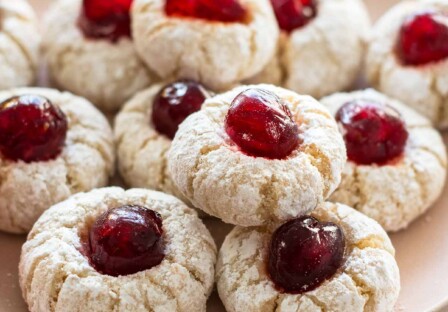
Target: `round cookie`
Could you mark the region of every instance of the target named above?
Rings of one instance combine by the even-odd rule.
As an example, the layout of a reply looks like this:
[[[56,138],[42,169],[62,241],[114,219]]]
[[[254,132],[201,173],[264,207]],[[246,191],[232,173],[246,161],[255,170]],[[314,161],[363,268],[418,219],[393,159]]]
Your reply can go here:
[[[308,21],[308,23],[290,31],[282,29],[276,54],[262,72],[248,80],[248,83],[269,83],[282,86],[302,94],[307,94],[317,98],[348,88],[353,85],[359,73],[363,58],[364,48],[363,40],[366,35],[370,25],[368,13],[363,1],[355,0],[318,0],[315,8],[316,16]],[[304,5],[303,10],[310,9]],[[280,2],[275,0],[271,2]]]
[[[118,162],[119,171],[126,184],[132,187],[138,187],[159,190],[172,194],[184,201],[188,203],[188,201],[177,188],[174,184],[168,171],[167,162],[167,153],[171,145],[172,141],[170,137],[158,131],[152,119],[154,102],[158,97],[161,92],[168,92],[178,94],[185,92],[179,89],[175,91],[161,91],[168,86],[173,87],[172,84],[165,85],[161,84],[157,84],[137,94],[129,101],[124,106],[116,118],[114,130],[117,144]],[[180,105],[178,101],[182,101],[182,97],[178,97],[176,102],[178,107]]]
[[[90,103],[84,99],[65,92],[63,93],[55,90],[38,88],[21,88],[0,92],[0,103],[13,96],[33,94],[42,96],[48,99],[66,115],[68,123],[68,128],[64,146],[56,158],[49,160],[28,162],[20,161],[14,161],[0,155],[0,230],[15,233],[25,233],[29,231],[34,223],[41,214],[52,205],[61,201],[78,192],[89,190],[107,185],[109,177],[113,175],[114,169],[114,160],[113,137],[112,131],[105,117]]]
[[[191,115],[181,124],[168,153],[168,167],[173,180],[179,189],[196,207],[226,222],[243,226],[262,225],[269,221],[285,220],[309,212],[328,197],[340,183],[340,176],[346,160],[346,154],[342,137],[333,118],[323,106],[309,96],[302,96],[288,90],[268,85],[242,86],[207,100],[200,111]],[[224,130],[225,120],[232,102],[245,90],[258,90],[275,94],[291,111],[291,120],[298,128],[298,138],[300,142],[287,157],[280,159],[273,159],[251,156],[241,151]]]
[[[216,259],[216,246],[210,234],[193,210],[174,197],[158,192],[140,189],[124,190],[120,188],[105,188],[73,196],[67,200],[52,207],[38,220],[23,247],[19,268],[19,279],[23,295],[31,312],[58,311],[180,311],[206,311],[206,302],[214,284],[214,266]],[[102,274],[93,268],[84,252],[86,247],[83,241],[83,233],[99,215],[108,210],[123,205],[140,205],[157,213],[162,220],[164,248],[164,258],[159,265],[133,274],[116,276]]]
[[[394,109],[399,113],[408,133],[408,138],[405,144],[403,154],[398,160],[394,160],[385,164],[359,164],[353,161],[348,162],[343,172],[341,185],[330,197],[331,201],[344,203],[358,210],[379,222],[386,231],[397,231],[406,227],[415,219],[423,213],[435,202],[442,192],[446,176],[447,158],[445,147],[440,134],[431,125],[429,121],[400,102],[387,97],[373,90],[365,90],[348,93],[340,93],[322,99],[322,103],[335,115],[344,104],[356,101],[370,101],[381,104],[386,104]]]
[[[448,5],[447,0],[426,0],[422,1],[408,1],[400,2],[384,15],[373,28],[368,40],[368,50],[366,62],[366,68],[369,83],[382,92],[405,103],[430,119],[434,125],[440,128],[448,128],[448,74],[448,48],[446,44],[448,33],[447,19]],[[401,29],[405,23],[409,23],[413,16],[433,12],[441,14],[440,24],[445,26],[445,37],[439,40],[433,37],[431,32],[426,32],[428,36],[426,40],[422,37],[423,42],[445,43],[445,58],[434,62],[426,62],[418,64],[405,63],[398,54],[398,43],[400,39]],[[424,53],[425,48],[415,45],[412,51]],[[428,29],[435,29],[431,24]]]
[[[35,81],[38,64],[39,53],[40,35],[38,29],[36,16],[31,7],[26,1],[22,0],[13,1],[7,0],[0,0],[0,7],[1,24],[0,29],[0,65],[2,69],[0,75],[0,89],[8,89],[13,87],[17,87],[30,85]]]
[[[237,0],[247,11],[244,22],[221,22],[198,18],[173,16],[165,13],[166,0],[135,0],[132,11],[133,29],[137,51],[149,67],[161,77],[169,79],[182,77],[196,80],[205,84],[213,90],[222,90],[259,72],[273,56],[278,35],[278,28],[268,0]],[[219,5],[224,5],[217,0],[213,0]],[[191,0],[189,4],[197,2]]]
[[[227,236],[219,253],[216,274],[218,292],[228,312],[287,311],[392,311],[399,294],[400,286],[399,270],[394,257],[395,252],[390,240],[385,232],[376,222],[356,211],[342,204],[324,203],[312,212],[312,216],[323,222],[333,222],[341,228],[345,236],[345,264],[329,279],[325,281],[316,289],[299,294],[292,294],[278,291],[267,272],[266,266],[268,251],[273,229],[268,227],[247,228],[237,227]]]
[[[49,66],[50,75],[54,83],[59,87],[85,97],[102,110],[112,112],[117,110],[131,97],[137,92],[145,88],[157,78],[149,72],[137,55],[132,39],[125,35],[113,40],[106,38],[90,38],[85,35],[79,26],[82,9],[82,0],[67,1],[59,0],[52,4],[46,16],[44,26],[43,47]]]

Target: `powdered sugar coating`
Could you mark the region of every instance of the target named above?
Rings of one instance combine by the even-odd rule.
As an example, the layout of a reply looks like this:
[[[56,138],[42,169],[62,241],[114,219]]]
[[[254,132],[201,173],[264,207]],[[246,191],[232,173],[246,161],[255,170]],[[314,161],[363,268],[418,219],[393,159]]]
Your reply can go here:
[[[214,266],[216,259],[216,246],[210,234],[193,210],[174,197],[158,192],[140,189],[125,190],[115,187],[94,190],[88,193],[78,194],[61,203],[50,208],[37,222],[23,247],[19,270],[19,277],[23,295],[31,312],[62,311],[162,311],[185,312],[206,310],[206,301],[211,291],[214,280]],[[87,259],[80,251],[83,247],[80,236],[96,217],[108,209],[129,204],[144,206],[161,214],[163,221],[164,234],[163,238],[166,245],[166,255],[161,264],[148,270],[125,276],[114,277],[98,273],[89,263]]]
[[[14,87],[24,86],[32,84],[35,80],[38,63],[40,38],[37,23],[37,19],[31,7],[26,1],[22,0],[10,1],[12,0],[0,0],[0,66],[2,69],[0,73],[0,89],[6,89]]]
[[[28,163],[8,160],[0,156],[0,230],[16,233],[25,233],[29,231],[39,216],[52,205],[61,201],[75,193],[89,190],[107,185],[109,177],[114,173],[114,155],[112,130],[104,116],[86,100],[66,92],[62,93],[55,90],[38,88],[22,88],[0,92],[0,102],[17,95],[30,94],[40,95],[49,99],[54,105],[58,105],[67,116],[68,128],[65,146],[59,156],[55,160]]]
[[[248,22],[244,23],[224,23],[192,18],[181,18],[166,16],[164,9],[165,0],[135,0],[132,11],[133,29],[137,51],[148,66],[163,78],[189,78],[202,82],[211,89],[220,90],[228,87],[261,71],[274,54],[276,41],[278,36],[278,27],[268,0],[240,0],[241,4],[246,7],[249,13]]]
[[[216,270],[218,292],[228,312],[289,311],[351,311],[355,312],[376,311],[392,311],[400,290],[400,280],[398,267],[394,257],[395,252],[389,238],[379,224],[351,208],[341,204],[323,203],[310,214],[322,222],[333,222],[339,225],[343,231],[346,239],[346,249],[345,264],[333,277],[314,290],[300,295],[281,293],[275,289],[274,285],[267,274],[266,258],[273,230],[278,226],[250,228],[236,227],[226,238],[219,254]]]
[[[448,59],[420,66],[403,66],[397,57],[395,51],[396,44],[401,26],[404,21],[408,16],[418,13],[430,11],[448,12],[448,2],[444,0],[425,0],[423,1],[404,1],[399,3],[390,10],[377,22],[368,39],[369,44],[366,63],[367,75],[370,83],[384,93],[405,103],[430,119],[433,124],[441,128],[448,128],[448,74]]]
[[[50,73],[55,83],[62,88],[87,98],[104,111],[116,111],[131,97],[157,79],[155,75],[151,74],[137,55],[132,40],[128,38],[121,38],[116,44],[104,39],[86,39],[76,24],[81,11],[81,0],[66,1],[58,0],[52,4],[46,16],[44,26],[43,49],[48,60]]]
[[[431,125],[427,119],[401,103],[373,90],[365,90],[349,93],[340,93],[322,99],[322,103],[335,115],[338,109],[344,104],[358,99],[388,104],[400,113],[406,125],[409,135],[403,158],[395,163],[381,166],[373,165],[359,165],[349,161],[343,172],[341,185],[330,198],[331,201],[340,202],[351,206],[379,222],[388,231],[397,231],[405,228],[415,219],[431,207],[441,194],[446,179],[447,157],[445,147],[441,136]]]
[[[261,225],[271,221],[284,220],[306,213],[313,209],[333,192],[340,182],[340,176],[346,160],[346,153],[342,137],[333,118],[323,106],[309,96],[302,96],[288,90],[269,85],[257,85],[255,86],[242,86],[207,100],[203,105],[202,110],[189,116],[180,127],[168,153],[168,167],[174,181],[182,193],[198,208],[229,223],[245,226]],[[292,113],[294,120],[298,123],[301,143],[287,159],[273,160],[260,157],[252,157],[240,152],[224,131],[224,120],[230,105],[235,97],[247,88],[259,88],[273,92],[285,101]]]
[[[177,188],[172,181],[167,166],[167,153],[171,145],[171,140],[166,136],[159,133],[155,128],[151,120],[153,102],[157,94],[165,86],[162,84],[157,84],[137,94],[129,101],[125,105],[116,118],[114,130],[117,147],[119,171],[126,184],[132,187],[138,187],[159,190],[172,194],[186,202],[188,201]]]
[[[368,13],[363,1],[357,0],[318,0],[317,16],[305,26],[288,34],[283,31],[278,42],[277,53],[270,63],[261,73],[250,79],[248,83],[269,83],[276,84],[303,94],[308,94],[317,98],[348,88],[355,82],[363,60],[364,46],[363,42],[370,25]]]

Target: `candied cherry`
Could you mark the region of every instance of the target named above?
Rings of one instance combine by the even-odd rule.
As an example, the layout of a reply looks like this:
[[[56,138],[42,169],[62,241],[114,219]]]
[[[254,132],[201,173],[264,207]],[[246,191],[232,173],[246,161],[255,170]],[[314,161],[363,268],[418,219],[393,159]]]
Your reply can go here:
[[[251,88],[239,94],[233,101],[230,107],[225,120],[225,130],[228,135],[239,148],[246,154],[257,157],[263,157],[271,159],[282,159],[287,157],[299,144],[299,130],[298,126],[293,119],[291,112],[283,100],[273,93],[265,90],[255,88]]]
[[[242,6],[238,0],[166,0],[165,11],[167,15],[171,16],[190,17],[204,19],[212,21],[229,22],[244,22],[247,15],[247,10]]]
[[[408,131],[398,112],[390,106],[368,101],[354,101],[345,104],[339,109],[336,115],[336,119],[341,126],[346,145],[348,158],[352,161],[361,165],[367,165],[376,164],[381,165],[392,161],[403,154],[408,137]]]
[[[165,257],[162,222],[161,216],[152,210],[140,206],[132,205],[126,205],[107,211],[98,217],[89,231],[89,249],[88,253],[92,266],[100,273],[114,276],[127,275],[132,274],[155,267],[161,263]]]
[[[291,220],[284,224],[275,231],[271,240],[268,258],[268,272],[271,279],[277,288],[285,293],[300,294],[315,289],[319,286],[326,280],[330,279],[339,269],[343,263],[345,248],[345,238],[343,232],[339,226],[330,222],[321,222],[313,217],[307,216]]]
[[[426,12],[410,16],[406,19],[401,27],[397,44],[397,49],[398,57],[404,65],[422,65],[440,61],[448,58],[448,13]]]
[[[312,19],[316,17],[318,4],[317,0],[271,0],[272,5],[278,22],[281,29],[289,33],[308,24]]]
[[[65,143],[68,125],[66,117],[59,107],[54,105],[47,99],[41,96],[35,95],[23,95],[10,98],[0,104],[0,151],[4,157],[16,161],[21,160],[25,162],[44,161],[53,159],[59,155]]]
[[[83,0],[82,8],[78,23],[81,30],[87,38],[98,39],[108,39],[113,42],[117,41],[122,37],[131,37],[131,25],[130,10],[133,0]]]
[[[173,139],[177,131],[180,124],[191,114],[199,110],[206,99],[210,97],[210,95],[206,89],[200,84],[194,81],[188,80],[180,80],[167,85],[162,89],[158,93],[154,100],[151,119],[155,127],[158,132],[165,135],[171,139]]]

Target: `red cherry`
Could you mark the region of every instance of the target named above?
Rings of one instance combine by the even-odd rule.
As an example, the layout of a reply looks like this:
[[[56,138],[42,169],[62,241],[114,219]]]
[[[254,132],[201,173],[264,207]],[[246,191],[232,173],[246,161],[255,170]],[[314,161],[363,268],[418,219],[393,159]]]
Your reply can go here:
[[[397,46],[397,50],[398,56],[404,65],[422,65],[443,60],[448,58],[448,14],[433,12],[425,12],[408,17],[403,24],[400,31]]]
[[[286,158],[299,144],[299,128],[292,118],[291,112],[283,100],[271,92],[260,89],[253,88],[245,91],[240,94],[233,100],[225,120],[225,130],[229,136],[240,148],[244,152],[252,156],[259,157],[264,157],[272,159],[279,159]]]
[[[83,0],[83,4],[81,13],[78,24],[86,37],[94,39],[108,39],[113,42],[117,41],[122,37],[131,37],[131,25],[130,10],[133,0]]]
[[[316,289],[319,286],[326,280],[332,277],[338,270],[342,266],[345,248],[345,240],[343,232],[339,226],[330,222],[326,223],[320,222],[316,219],[309,216],[291,220],[284,224],[275,231],[271,240],[268,258],[268,272],[271,279],[279,290],[288,293],[295,294],[299,294]]]
[[[162,221],[161,217],[158,213],[140,206],[129,205],[109,210],[99,216],[89,231],[89,245],[90,249],[88,252],[92,266],[101,273],[113,276],[126,275],[132,274],[149,269],[160,264],[165,257],[164,248]]]
[[[242,6],[238,0],[167,0],[166,2],[165,11],[167,15],[172,16],[191,17],[209,20],[211,21],[230,22],[244,22],[247,15],[247,10]]]
[[[361,101],[348,102],[340,108],[336,115],[337,121],[341,124],[347,149],[348,159],[362,165],[379,164],[379,165],[387,163],[402,155],[404,151],[408,137],[407,129],[398,112],[390,106],[371,102]]]
[[[171,139],[173,139],[177,131],[180,124],[191,114],[199,110],[206,99],[210,96],[207,90],[199,83],[189,80],[180,80],[167,85],[162,89],[159,92],[154,100],[151,119],[157,131],[165,135]]]
[[[291,32],[308,24],[312,19],[316,17],[317,13],[317,8],[318,4],[317,0],[271,0],[272,5],[278,22],[281,29],[287,32]]]
[[[53,159],[59,155],[64,145],[68,126],[66,117],[59,107],[55,106],[47,99],[41,96],[35,95],[23,95],[10,98],[0,104],[0,151],[3,156],[9,159],[16,161],[21,160],[26,162],[43,161]]]

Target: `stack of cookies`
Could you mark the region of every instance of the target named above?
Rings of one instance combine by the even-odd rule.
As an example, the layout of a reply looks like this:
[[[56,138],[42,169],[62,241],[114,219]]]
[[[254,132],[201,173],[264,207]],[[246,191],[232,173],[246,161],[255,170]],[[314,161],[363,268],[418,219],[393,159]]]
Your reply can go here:
[[[393,311],[401,287],[394,249],[387,233],[402,230],[431,207],[441,194],[446,177],[447,155],[441,136],[433,127],[447,126],[448,0],[426,0],[402,3],[382,18],[371,32],[366,6],[357,0],[55,0],[45,18],[42,45],[52,83],[60,89],[22,88],[36,80],[39,39],[35,16],[25,0],[0,0],[3,26],[0,30],[1,61],[5,68],[0,93],[0,231],[28,234],[19,265],[21,290],[31,312],[62,311],[204,311],[215,284],[227,312],[290,311]],[[219,251],[202,218],[215,218],[234,226]],[[365,60],[369,82],[385,94],[372,89],[341,93],[354,85]],[[109,187],[116,167],[126,187]],[[112,127],[104,114],[115,116]]]
[[[343,138],[333,117],[324,106],[309,96],[301,96],[291,91],[269,85],[253,85],[240,87],[206,100],[200,111],[190,116],[181,124],[168,154],[168,165],[173,181],[193,205],[212,215],[236,226],[226,238],[219,254],[216,270],[216,281],[220,297],[228,311],[257,311],[281,309],[287,311],[314,311],[320,308],[341,311],[391,311],[398,296],[400,287],[398,267],[394,259],[394,250],[387,235],[378,223],[343,204],[325,202],[338,186],[346,163],[346,151]]]

